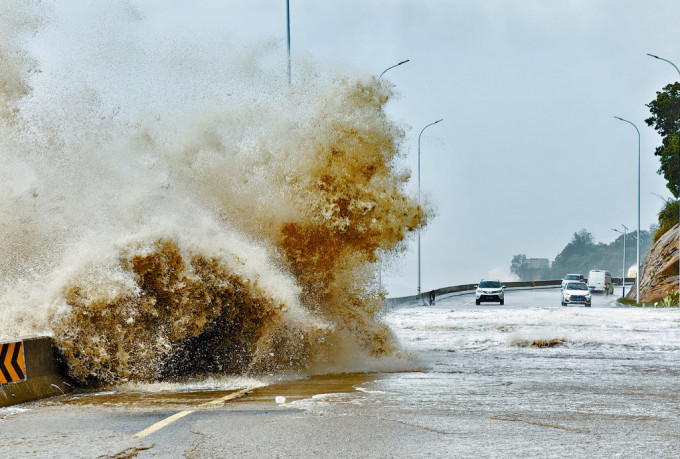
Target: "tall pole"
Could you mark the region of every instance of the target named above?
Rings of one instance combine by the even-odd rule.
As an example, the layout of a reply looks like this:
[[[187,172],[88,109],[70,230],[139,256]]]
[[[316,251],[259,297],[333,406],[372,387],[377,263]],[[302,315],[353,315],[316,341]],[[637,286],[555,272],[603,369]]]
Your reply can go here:
[[[647,54],[656,59],[664,61],[672,65],[680,76],[680,69],[672,62],[668,60],[652,54]],[[678,127],[678,136],[679,170],[680,175],[680,124]],[[679,254],[680,252],[680,204],[679,207],[678,244]],[[679,255],[678,290],[680,294],[680,257]],[[678,195],[677,199],[680,203],[680,180],[679,182]]]
[[[623,250],[623,260],[622,264],[623,268],[622,276],[622,298],[625,298],[625,293],[626,263],[625,264],[626,255],[625,257],[626,251],[626,238],[627,228],[624,224],[620,225],[624,228]]]
[[[421,137],[424,130],[429,127],[444,120],[440,119],[427,125],[421,130],[418,139],[418,200],[418,204],[420,208],[421,203],[420,182],[421,159],[420,150]],[[421,290],[421,249],[420,228],[418,228],[418,279],[417,294],[420,298]]]
[[[627,227],[621,223],[621,225],[624,229],[623,233],[617,229],[611,229],[618,233],[623,234],[623,251],[622,274],[622,298],[625,298],[625,283],[626,273],[625,269],[626,263],[625,264],[626,256],[625,257],[626,250],[626,239]]]
[[[637,234],[637,259],[636,264],[637,268],[636,277],[636,301],[639,305],[640,301],[640,167],[641,163],[640,156],[640,134],[639,130],[635,124],[625,119],[615,116],[615,118],[628,123],[632,125],[637,132],[638,138],[638,217],[637,221],[638,225]]]
[[[291,85],[291,67],[290,34],[290,21],[289,4],[289,0],[286,0],[287,27],[287,70],[288,84]]]
[[[404,60],[396,64],[389,67],[383,71],[380,75],[378,79],[380,80],[385,73],[389,70],[393,68],[401,65],[405,63],[409,62],[409,59],[405,60]]]
[[[407,59],[389,67],[382,72],[379,76],[378,80],[380,80],[385,73],[389,70],[393,68],[409,62],[409,59]],[[381,290],[382,288],[382,276],[381,272],[382,272],[381,262],[379,259],[378,264],[378,283]]]

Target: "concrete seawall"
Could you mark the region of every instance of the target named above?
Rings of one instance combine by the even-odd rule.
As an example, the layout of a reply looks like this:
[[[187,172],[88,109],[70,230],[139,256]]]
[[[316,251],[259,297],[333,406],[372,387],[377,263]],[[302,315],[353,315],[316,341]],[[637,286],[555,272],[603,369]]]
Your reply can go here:
[[[63,394],[72,390],[73,386],[58,364],[57,353],[52,339],[48,337],[29,337],[13,341],[0,341],[0,357],[4,348],[5,355],[0,364],[0,382],[8,381],[0,384],[0,407],[10,406],[15,404],[46,397]]]
[[[457,293],[474,292],[476,284],[463,284],[461,285],[446,287],[421,293],[420,298],[426,303],[433,292],[436,298],[448,294]],[[547,280],[543,281],[515,282],[505,282],[502,284],[511,289],[528,288],[544,288],[557,287],[561,285],[561,280]],[[418,295],[395,298],[387,298],[388,307],[392,307],[415,302],[419,299]]]

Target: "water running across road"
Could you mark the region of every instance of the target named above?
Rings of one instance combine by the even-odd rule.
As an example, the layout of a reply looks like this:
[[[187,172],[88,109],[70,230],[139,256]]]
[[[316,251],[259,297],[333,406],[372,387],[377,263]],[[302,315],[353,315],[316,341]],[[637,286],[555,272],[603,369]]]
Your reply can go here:
[[[390,310],[385,318],[413,362],[412,371],[315,377],[269,385],[227,405],[196,409],[198,404],[223,396],[229,381],[214,380],[210,389],[205,381],[168,386],[154,397],[153,386],[138,388],[137,396],[123,393],[130,388],[97,395],[80,394],[24,405],[25,411],[0,414],[0,444],[11,446],[13,453],[39,450],[46,440],[54,453],[80,451],[95,453],[139,450],[139,458],[185,453],[196,457],[284,455],[340,457],[365,456],[600,457],[676,457],[680,446],[680,399],[676,392],[680,371],[680,312],[676,309],[645,309],[617,307],[613,297],[595,296],[592,308],[559,305],[559,289],[508,292],[505,306],[490,304],[475,306],[470,294],[440,299],[433,307],[412,306]],[[133,439],[133,435],[182,410],[197,410],[143,439]],[[88,423],[88,419],[108,435],[94,435],[84,426],[72,432],[70,427]],[[18,442],[15,436],[30,424],[32,430]],[[84,434],[92,441],[82,446]],[[55,423],[63,427],[55,433]]]
[[[361,413],[380,417],[437,433],[420,451],[430,454],[465,456],[585,456],[610,457],[614,455],[673,457],[680,451],[680,397],[677,392],[680,375],[680,317],[678,309],[646,309],[617,307],[613,296],[594,296],[593,307],[560,306],[559,289],[528,292],[507,292],[505,306],[490,304],[475,306],[471,294],[440,299],[434,307],[404,307],[393,310],[386,318],[404,346],[416,355],[423,366],[423,371],[386,375],[361,385],[363,392],[360,396],[334,396],[321,401],[306,400],[297,404],[319,412]]]

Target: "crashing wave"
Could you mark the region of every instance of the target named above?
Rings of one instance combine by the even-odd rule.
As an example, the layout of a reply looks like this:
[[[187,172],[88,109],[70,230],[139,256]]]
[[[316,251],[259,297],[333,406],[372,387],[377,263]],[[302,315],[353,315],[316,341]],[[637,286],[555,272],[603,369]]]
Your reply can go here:
[[[393,354],[398,346],[388,327],[380,320],[385,294],[375,282],[378,254],[399,253],[408,234],[425,225],[429,212],[403,191],[409,175],[397,167],[404,131],[386,116],[384,106],[392,95],[391,84],[372,77],[327,76],[311,62],[295,86],[287,86],[270,67],[272,49],[259,47],[249,53],[227,46],[217,54],[197,37],[177,36],[159,27],[144,29],[144,11],[117,4],[102,4],[92,11],[91,23],[74,27],[58,2],[48,11],[41,2],[19,2],[3,7],[0,24],[3,63],[0,102],[1,208],[0,291],[0,338],[36,333],[53,333],[73,377],[82,382],[152,381],[204,373],[236,374],[293,370],[351,369],[358,361]],[[129,30],[146,30],[142,40]]]

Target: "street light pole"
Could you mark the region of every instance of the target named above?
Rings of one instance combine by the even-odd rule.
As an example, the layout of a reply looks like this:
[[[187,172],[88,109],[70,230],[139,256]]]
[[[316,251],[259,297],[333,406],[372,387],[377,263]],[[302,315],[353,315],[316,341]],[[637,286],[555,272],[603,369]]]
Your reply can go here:
[[[290,21],[289,4],[289,0],[286,0],[287,27],[287,70],[288,84],[291,85],[291,61],[290,40]]]
[[[673,66],[680,76],[680,69],[671,61],[652,54],[647,53],[647,55],[656,59],[667,62]],[[678,138],[679,160],[679,175],[680,173],[680,125],[678,128]],[[680,209],[679,211],[679,217],[678,240],[678,248],[680,254]],[[679,262],[678,285],[678,290],[680,294],[680,255],[679,257]],[[679,181],[678,198],[679,203],[680,201],[680,183]]]
[[[378,80],[380,80],[385,73],[389,70],[393,68],[401,65],[410,61],[409,59],[402,61],[390,67],[389,67],[382,72],[379,77]]]
[[[393,68],[401,65],[410,61],[407,59],[389,67],[382,72],[379,77],[378,80],[380,80],[385,73],[389,70]],[[381,290],[382,288],[382,272],[381,263],[379,260],[378,265],[378,284],[380,288]]]
[[[641,165],[640,156],[640,134],[639,130],[635,124],[625,119],[621,118],[617,116],[614,116],[615,118],[628,123],[632,125],[637,132],[638,138],[638,217],[637,221],[638,225],[637,234],[638,234],[637,243],[637,259],[636,264],[637,268],[636,277],[636,301],[639,305],[640,301],[640,232],[640,163]]]
[[[627,228],[625,225],[621,224],[621,225],[624,229],[623,233],[620,230],[616,229],[611,229],[614,231],[623,234],[623,252],[622,275],[622,298],[625,298],[625,283],[626,273],[625,268],[626,264],[625,262],[626,256],[625,258],[626,246],[626,236]]]
[[[444,120],[440,119],[427,125],[421,130],[418,139],[418,192],[418,204],[420,208],[421,203],[420,180],[421,159],[420,150],[421,137],[424,130],[429,127]],[[421,290],[421,249],[420,228],[418,228],[418,279],[417,294],[420,298]]]

